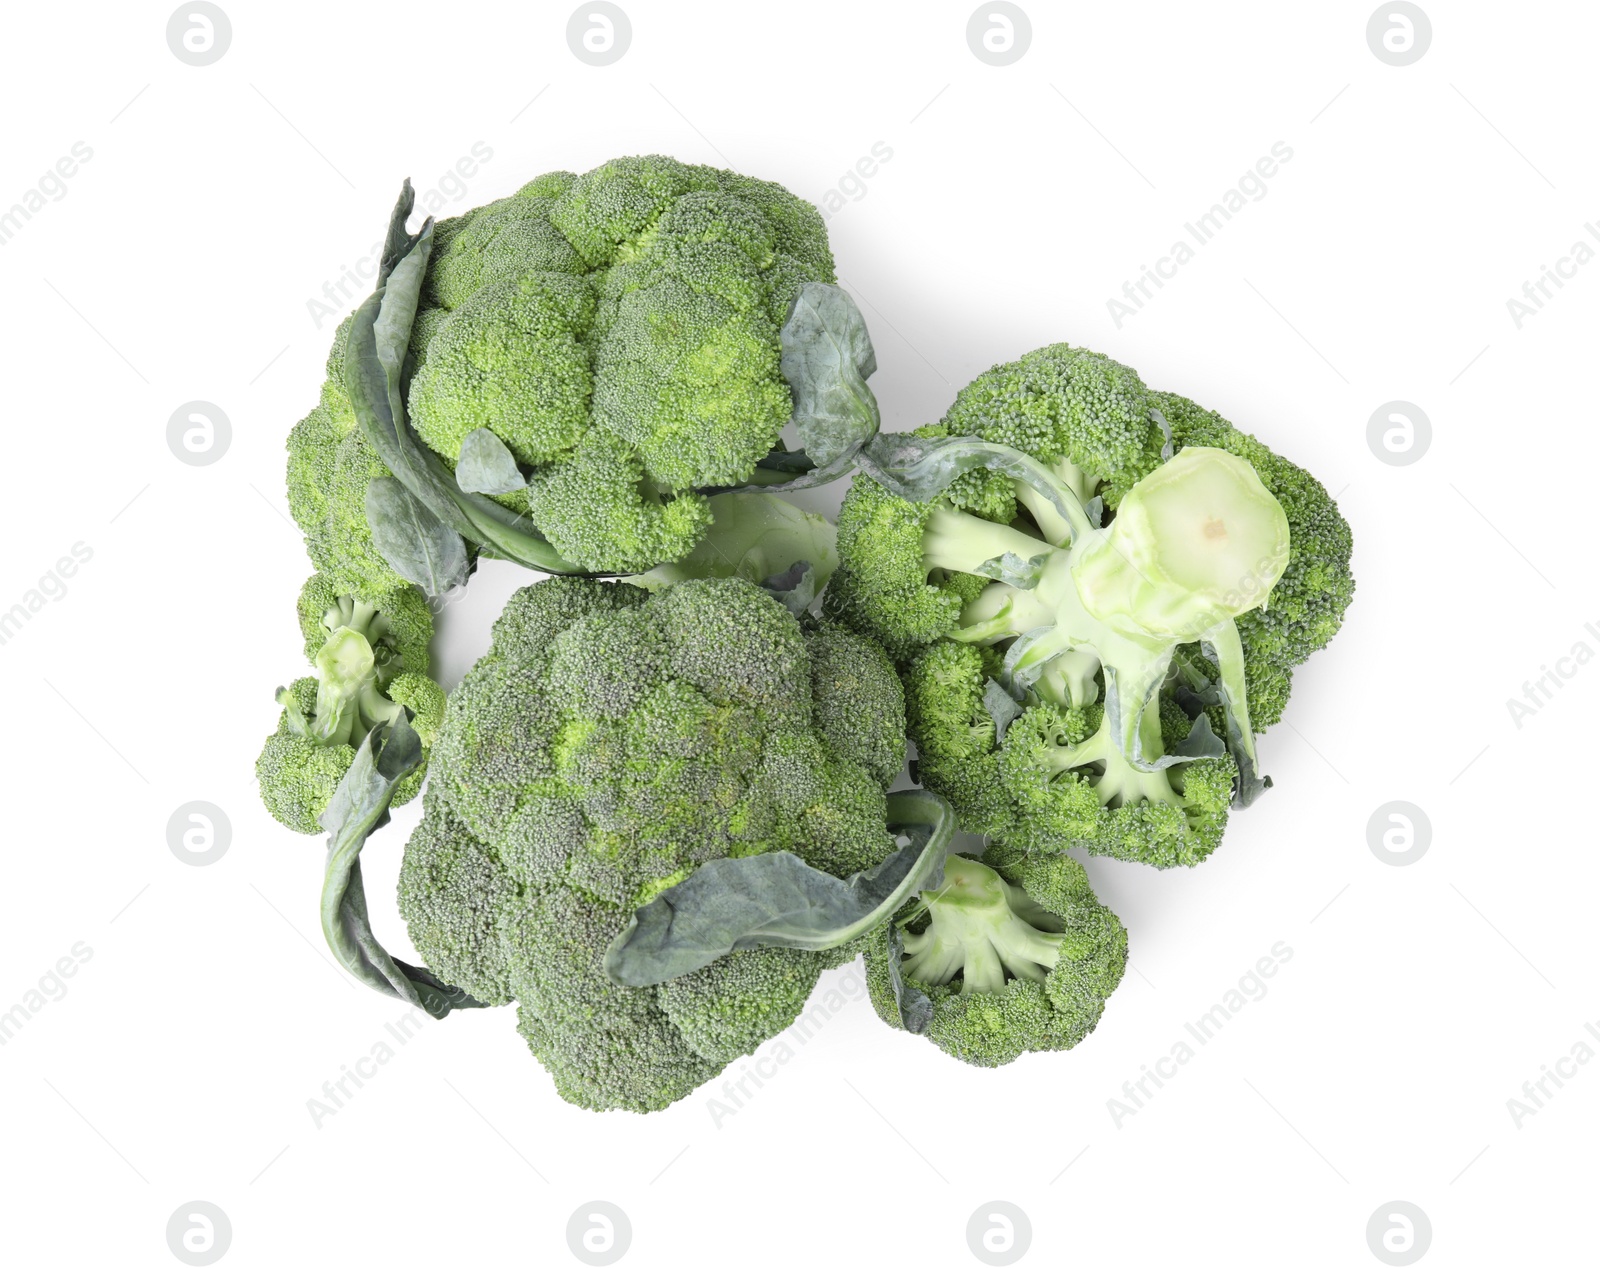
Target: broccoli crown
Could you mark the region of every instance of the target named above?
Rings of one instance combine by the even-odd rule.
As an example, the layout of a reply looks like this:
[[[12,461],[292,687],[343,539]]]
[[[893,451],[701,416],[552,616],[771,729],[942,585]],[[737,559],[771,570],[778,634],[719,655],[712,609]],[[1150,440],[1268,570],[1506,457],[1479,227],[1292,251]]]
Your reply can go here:
[[[933,1009],[924,1034],[947,1054],[979,1067],[1006,1065],[1026,1052],[1073,1048],[1094,1029],[1126,966],[1127,934],[1118,917],[1096,899],[1082,865],[1067,855],[1041,856],[994,845],[979,860],[956,854],[947,859],[941,886],[923,892],[897,921],[903,931],[902,979],[927,994]],[[903,1028],[891,978],[888,938],[871,938],[866,955],[867,984],[876,1012],[893,1027]]]
[[[895,847],[885,825],[885,790],[898,771],[903,731],[901,688],[883,651],[833,625],[803,624],[760,588],[740,579],[691,580],[657,591],[559,576],[519,590],[495,624],[492,648],[451,695],[434,749],[424,821],[406,846],[398,897],[414,944],[434,974],[487,1003],[519,1003],[519,1029],[565,1099],[592,1109],[656,1110],[680,1098],[792,1022],[830,957],[785,949],[742,950],[659,987],[629,988],[613,984],[603,969],[603,954],[637,907],[712,859],[786,849],[841,877],[881,862]],[[872,710],[875,726],[844,728],[846,710]]]
[[[532,479],[526,493],[507,495],[569,561],[594,571],[638,571],[687,555],[711,523],[700,488],[744,484],[793,412],[790,391],[780,371],[779,331],[802,284],[835,277],[823,222],[815,208],[772,183],[656,155],[616,159],[580,176],[560,171],[539,177],[513,195],[439,224],[409,351],[408,417],[425,444],[453,464],[469,431],[486,427],[502,440]]]
[[[304,584],[297,609],[308,658],[316,672],[279,691],[276,699],[283,706],[275,732],[266,740],[255,767],[262,800],[274,818],[293,831],[312,835],[320,831],[319,819],[369,731],[407,711],[427,753],[444,717],[445,693],[428,674],[432,616],[423,595],[410,585],[383,596],[383,608],[341,592],[333,578],[317,573]],[[398,787],[392,804],[399,805],[415,797],[423,781],[425,765],[405,778]]]
[[[966,434],[1028,454],[1040,467],[1026,479],[989,468],[965,472],[933,501],[913,503],[868,480],[853,484],[839,517],[840,567],[826,598],[829,614],[879,640],[896,657],[906,681],[909,724],[924,784],[950,799],[966,829],[1037,849],[1085,848],[1159,866],[1192,865],[1216,849],[1226,824],[1231,785],[1246,805],[1259,787],[1253,732],[1281,717],[1292,668],[1332,637],[1351,595],[1349,529],[1316,480],[1220,419],[1181,399],[1147,391],[1131,371],[1093,353],[1057,344],[985,373],[961,391],[943,422],[918,434],[936,437]],[[1163,460],[1164,423],[1172,428],[1175,454]]]
[[[348,317],[337,329],[327,361],[327,375],[318,405],[291,430],[288,438],[287,488],[290,510],[303,535],[310,560],[336,592],[376,603],[408,584],[381,556],[374,545],[366,512],[367,489],[372,479],[390,475],[363,435],[344,387],[344,358],[350,322]]]

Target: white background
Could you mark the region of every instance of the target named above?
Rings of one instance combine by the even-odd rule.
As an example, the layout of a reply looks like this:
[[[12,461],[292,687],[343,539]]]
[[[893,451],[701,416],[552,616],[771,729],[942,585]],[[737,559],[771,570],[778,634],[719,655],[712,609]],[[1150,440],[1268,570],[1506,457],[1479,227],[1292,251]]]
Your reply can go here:
[[[1593,577],[1596,265],[1588,265],[1518,330],[1505,304],[1600,218],[1591,84],[1600,15],[1576,5],[1427,3],[1433,45],[1409,68],[1384,65],[1367,46],[1369,4],[1050,4],[1030,0],[1032,47],[1008,68],[982,64],[965,41],[971,5],[626,3],[633,44],[612,67],[583,65],[567,47],[568,5],[225,3],[233,43],[213,66],[185,66],[166,46],[166,4],[15,7],[0,55],[0,209],[82,141],[94,156],[0,251],[7,432],[0,610],[20,601],[77,541],[94,554],[0,651],[7,828],[0,936],[0,1011],[20,1002],[78,942],[93,956],[0,1050],[0,1231],[10,1263],[165,1265],[167,1218],[191,1199],[217,1204],[233,1227],[225,1263],[566,1264],[568,1216],[594,1198],[625,1210],[636,1264],[969,1263],[968,1216],[990,1199],[1015,1203],[1033,1226],[1026,1261],[1368,1264],[1368,1217],[1394,1199],[1427,1212],[1433,1264],[1590,1261],[1598,1062],[1517,1125],[1506,1102],[1600,1025],[1594,917],[1593,717],[1600,667],[1585,667],[1519,728],[1505,705],[1600,619]],[[819,203],[878,141],[893,155],[829,223],[840,272],[874,329],[888,426],[931,422],[979,370],[1059,339],[1092,346],[1219,411],[1320,476],[1354,525],[1359,595],[1339,638],[1298,674],[1292,707],[1261,744],[1276,787],[1192,873],[1090,860],[1095,885],[1131,929],[1131,967],[1096,1033],[1076,1050],[977,1071],[878,1023],[860,991],[729,1117],[713,1118],[718,1084],[655,1116],[593,1115],[562,1103],[500,1009],[431,1022],[320,1128],[306,1106],[405,1011],[337,973],[317,932],[321,842],[282,831],[257,804],[250,766],[300,654],[292,602],[308,567],[281,488],[284,434],[315,401],[332,322],[317,330],[307,303],[378,240],[402,176],[428,191],[478,141],[493,150],[456,209],[508,194],[538,173],[652,151],[772,178]],[[1294,154],[1253,201],[1120,330],[1106,305],[1278,141]],[[1280,941],[1293,954],[1258,998],[1129,1118],[1107,1106]],[[498,603],[528,575],[490,564],[444,620],[440,658],[453,683],[483,648]],[[223,460],[192,468],[167,449],[168,416],[191,399],[216,402],[233,423]],[[1372,411],[1401,398],[1433,420],[1432,448],[1409,467],[1381,463],[1366,442]],[[213,866],[188,866],[167,848],[168,817],[194,799],[225,810],[232,845]],[[1433,844],[1415,865],[1387,866],[1368,848],[1368,819],[1393,799],[1425,811]],[[368,891],[390,946],[405,946],[391,887],[411,811],[369,850]]]

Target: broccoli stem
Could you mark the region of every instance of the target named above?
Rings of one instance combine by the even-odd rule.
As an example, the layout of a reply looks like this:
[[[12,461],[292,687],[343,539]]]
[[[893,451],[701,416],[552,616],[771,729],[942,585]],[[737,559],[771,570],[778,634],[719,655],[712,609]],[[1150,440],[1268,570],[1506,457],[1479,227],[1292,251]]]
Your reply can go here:
[[[1043,758],[1046,768],[1055,772],[1078,771],[1097,764],[1103,766],[1100,775],[1088,775],[1103,806],[1114,807],[1146,801],[1179,805],[1183,800],[1168,774],[1173,768],[1151,771],[1140,770],[1130,762],[1112,735],[1107,715],[1095,733],[1078,745],[1063,744]],[[1140,750],[1148,759],[1155,760],[1162,755],[1159,701],[1153,697],[1141,713],[1139,725]]]
[[[1096,702],[1099,692],[1096,676],[1102,666],[1099,658],[1091,652],[1080,650],[1070,650],[1060,654],[1046,664],[1035,687],[1042,698],[1066,708],[1081,708]]]
[[[923,535],[923,560],[927,570],[942,569],[982,575],[984,564],[1010,554],[1026,560],[1058,553],[1055,546],[1011,527],[939,505],[932,510]]]
[[[901,967],[906,977],[928,986],[946,985],[961,975],[961,993],[1001,991],[1009,979],[1042,981],[1058,960],[1064,936],[1062,922],[984,864],[962,855],[949,856],[940,888],[919,894],[919,909],[930,917],[926,929],[904,934],[905,957]]]
[[[1032,483],[1018,479],[1014,484],[1018,501],[1029,511],[1045,540],[1058,547],[1065,547],[1092,528],[1086,514],[1065,518],[1056,503]],[[1047,467],[1048,473],[1058,482],[1057,493],[1070,512],[1086,504],[1094,497],[1093,490],[1098,481],[1083,472],[1063,456]]]

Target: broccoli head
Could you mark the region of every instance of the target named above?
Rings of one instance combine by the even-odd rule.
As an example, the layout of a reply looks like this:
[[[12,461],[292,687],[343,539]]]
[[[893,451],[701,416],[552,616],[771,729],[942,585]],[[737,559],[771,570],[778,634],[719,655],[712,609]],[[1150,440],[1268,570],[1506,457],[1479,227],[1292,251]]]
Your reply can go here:
[[[784,850],[839,877],[873,866],[895,851],[886,823],[885,792],[904,760],[901,684],[882,649],[838,627],[800,620],[761,588],[741,579],[690,580],[656,590],[573,578],[553,578],[518,590],[495,625],[492,647],[451,696],[433,753],[423,821],[406,846],[398,897],[413,942],[433,974],[488,1004],[518,1003],[520,1030],[564,1098],[586,1108],[650,1111],[677,1100],[795,1020],[831,955],[776,947],[741,951],[657,987],[620,987],[604,972],[604,953],[638,908],[710,860]],[[872,726],[842,726],[846,712],[874,719]]]
[[[1232,804],[1247,804],[1266,782],[1257,776],[1255,729],[1281,717],[1291,669],[1330,639],[1351,596],[1349,529],[1317,481],[1211,413],[1144,388],[1134,372],[1092,352],[1056,345],[985,373],[961,391],[942,424],[918,432],[933,439],[967,434],[1033,460],[1025,476],[988,467],[960,474],[932,501],[910,502],[876,482],[856,481],[839,520],[840,568],[828,593],[828,612],[888,646],[906,677],[909,725],[924,783],[953,802],[964,827],[1008,843],[1052,851],[1072,846],[1161,866],[1195,864],[1217,848]]]
[[[383,608],[341,592],[332,578],[316,573],[303,586],[298,608],[307,657],[316,672],[280,689],[276,697],[282,709],[277,729],[269,736],[257,760],[256,771],[262,800],[277,821],[297,832],[314,834],[320,831],[319,819],[370,730],[407,710],[426,749],[431,744],[445,713],[445,693],[428,675],[432,616],[420,591],[408,586],[385,595]],[[424,774],[420,768],[400,785],[393,803],[401,804],[418,794]]]
[[[580,176],[560,171],[539,177],[512,196],[439,223],[410,344],[406,398],[410,422],[426,445],[454,464],[469,433],[484,427],[501,440],[531,480],[526,490],[501,495],[576,566],[597,571],[636,572],[683,557],[713,522],[703,488],[745,484],[792,414],[791,392],[780,368],[780,329],[802,284],[835,277],[823,222],[815,208],[775,184],[659,156],[620,158]]]
[[[898,977],[927,996],[931,1009],[923,1033],[948,1055],[977,1066],[992,1067],[1007,1064],[1026,1052],[1063,1050],[1073,1047],[1094,1029],[1126,966],[1127,934],[1116,915],[1097,901],[1082,865],[1068,855],[1038,856],[996,845],[979,859],[957,854],[947,858],[939,887],[923,891],[896,921],[904,954],[883,934],[869,939],[866,961],[869,994],[880,1017],[893,1027],[905,1028],[888,957],[899,954]]]

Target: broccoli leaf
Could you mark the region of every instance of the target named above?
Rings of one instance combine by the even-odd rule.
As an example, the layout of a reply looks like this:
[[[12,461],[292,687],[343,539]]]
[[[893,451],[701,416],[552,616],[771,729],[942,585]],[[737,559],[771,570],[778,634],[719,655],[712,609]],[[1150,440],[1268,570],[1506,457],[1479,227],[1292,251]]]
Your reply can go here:
[[[466,993],[443,983],[427,970],[396,960],[382,947],[370,925],[360,867],[360,853],[370,835],[389,821],[389,807],[399,783],[422,763],[422,742],[403,714],[392,724],[374,729],[359,746],[356,757],[319,821],[330,833],[320,916],[325,937],[339,963],[359,980],[385,994],[392,995],[439,1018],[456,1008],[485,1007]]]
[[[465,545],[460,535],[443,523],[397,480],[391,477],[376,477],[369,483],[366,500],[366,512],[375,548],[388,564],[405,579],[417,585],[429,596],[439,596],[466,582],[470,569]]]
[[[1235,795],[1236,805],[1246,809],[1272,784],[1271,777],[1260,776],[1246,689],[1244,652],[1236,624],[1231,620],[1225,620],[1201,636],[1202,652],[1218,668],[1219,676],[1213,688],[1224,711],[1228,747],[1238,767],[1239,775]]]
[[[805,512],[789,501],[764,493],[735,492],[719,494],[709,499],[716,526],[686,557],[625,580],[652,591],[687,579],[735,576],[763,585],[790,572],[797,563],[810,567],[812,585],[819,593],[837,567],[836,529],[826,517]]]
[[[485,551],[543,572],[586,575],[558,554],[550,543],[526,527],[526,519],[481,494],[463,491],[437,454],[420,443],[408,422],[400,387],[401,374],[433,242],[433,223],[430,217],[417,234],[409,234],[404,227],[414,203],[414,193],[408,179],[392,214],[375,292],[356,309],[348,336],[345,366],[345,387],[363,434],[390,472],[445,525]]]
[[[904,955],[904,942],[900,926],[890,921],[883,932],[888,944],[886,959],[893,999],[900,1023],[908,1032],[920,1034],[925,1031],[932,1018],[933,1005],[929,996],[915,985],[906,981],[901,970],[901,962]]]
[[[778,447],[758,463],[757,478],[738,490],[792,491],[826,484],[852,471],[859,451],[875,437],[882,422],[876,398],[866,381],[876,370],[875,354],[864,319],[848,293],[833,284],[809,282],[800,287],[780,334],[781,370],[790,388],[793,405],[792,421],[803,447],[797,451]]]
[[[1077,536],[1093,528],[1079,498],[1043,464],[1016,449],[970,437],[926,438],[908,434],[876,435],[857,456],[858,467],[894,495],[909,501],[924,502],[937,497],[959,476],[971,470],[984,469],[1000,472],[1026,485],[1045,497]]]
[[[501,495],[516,492],[526,487],[527,482],[522,475],[512,454],[502,440],[488,429],[480,427],[468,433],[462,442],[455,471],[456,484],[463,492]]]
[[[1002,743],[1010,726],[1023,713],[1023,707],[1007,690],[1003,685],[991,677],[986,683],[982,703],[995,725],[995,741],[997,745]]]
[[[851,297],[838,286],[810,281],[800,288],[781,333],[781,370],[790,387],[794,403],[793,421],[808,458],[821,468],[858,449],[877,433],[881,421],[877,402],[865,379],[876,370],[875,355],[863,317]]]
[[[955,828],[954,813],[942,797],[917,789],[889,795],[889,824],[902,829],[910,841],[878,866],[843,879],[814,868],[787,851],[710,861],[636,911],[605,953],[605,971],[619,985],[638,987],[658,984],[694,971],[736,950],[772,945],[818,952],[840,946],[870,931],[889,918],[916,890],[938,883]]]
[[[810,609],[818,594],[817,571],[809,561],[799,560],[784,571],[767,578],[761,582],[762,587],[781,602],[798,618]]]

